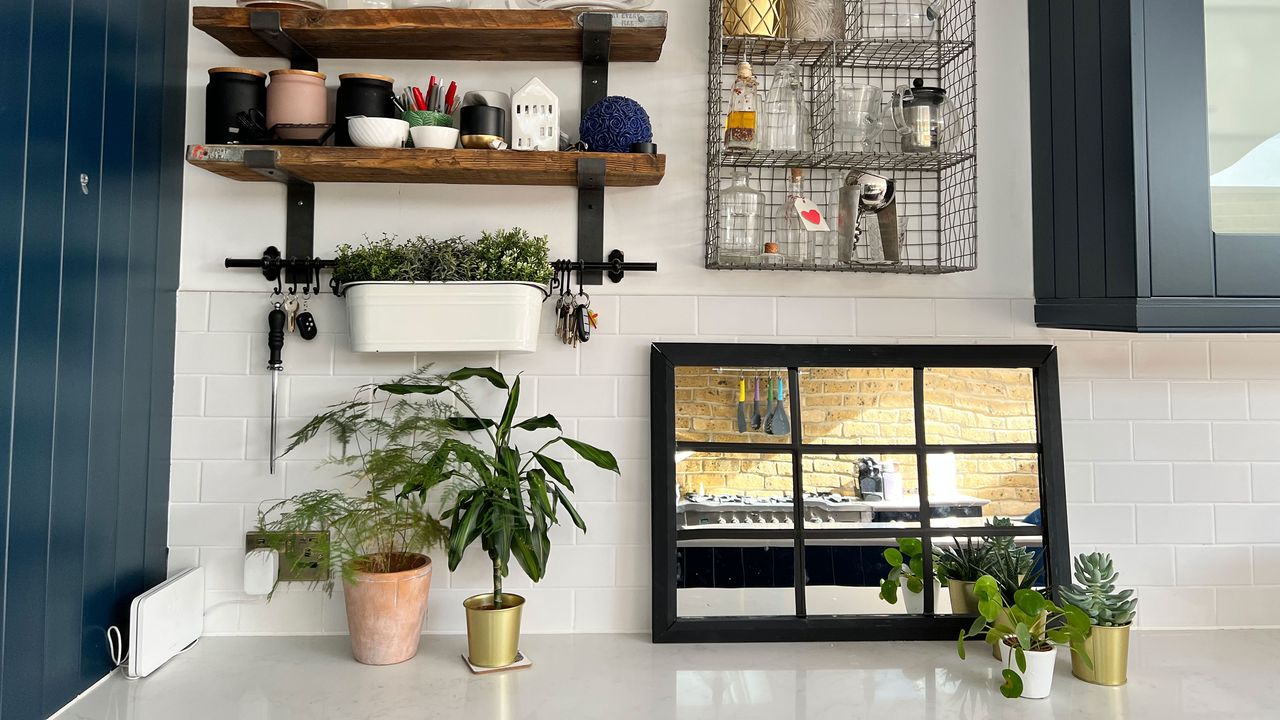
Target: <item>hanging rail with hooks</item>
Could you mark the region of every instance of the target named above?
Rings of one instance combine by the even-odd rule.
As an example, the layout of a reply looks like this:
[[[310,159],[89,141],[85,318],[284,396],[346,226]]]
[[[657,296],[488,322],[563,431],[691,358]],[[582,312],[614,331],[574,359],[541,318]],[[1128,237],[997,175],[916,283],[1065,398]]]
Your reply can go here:
[[[656,262],[626,262],[624,253],[620,250],[615,249],[609,255],[607,260],[603,262],[561,259],[552,262],[552,267],[559,273],[578,273],[605,272],[610,280],[615,283],[621,282],[627,271],[640,272],[658,272],[658,266]],[[558,286],[559,280],[558,274],[552,283],[553,288]]]
[[[259,258],[224,258],[224,267],[230,269],[242,269],[247,268],[260,269],[265,279],[276,283],[278,290],[283,290],[283,285],[286,281],[284,271],[290,271],[288,281],[295,292],[300,283],[307,288],[314,288],[314,293],[319,293],[322,284],[320,278],[321,271],[336,266],[336,261],[310,257],[283,257],[279,249],[270,245]],[[337,292],[331,281],[330,286]]]

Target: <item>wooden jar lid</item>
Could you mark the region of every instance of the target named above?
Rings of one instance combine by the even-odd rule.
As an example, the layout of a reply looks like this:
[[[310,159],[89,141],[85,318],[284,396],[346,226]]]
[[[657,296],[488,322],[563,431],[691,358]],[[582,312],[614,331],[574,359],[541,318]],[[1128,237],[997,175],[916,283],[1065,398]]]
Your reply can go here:
[[[394,84],[394,78],[387,76],[378,74],[364,73],[347,73],[339,75],[339,80],[356,79],[368,79],[382,81]]]
[[[250,68],[238,67],[217,67],[207,70],[210,76],[217,74],[244,74],[256,77],[265,78],[268,76],[265,72]]]
[[[328,77],[323,73],[297,69],[279,69],[270,71],[270,76],[274,77],[278,75],[301,75],[313,77],[316,77],[322,80],[326,79]]]

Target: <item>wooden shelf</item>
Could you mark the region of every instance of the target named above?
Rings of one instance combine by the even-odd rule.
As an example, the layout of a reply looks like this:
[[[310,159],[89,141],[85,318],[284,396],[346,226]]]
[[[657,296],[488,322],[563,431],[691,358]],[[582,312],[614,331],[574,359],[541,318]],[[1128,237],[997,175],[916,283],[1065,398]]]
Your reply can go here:
[[[423,8],[392,10],[336,10],[330,11],[280,10],[281,28],[316,58],[411,59],[499,61],[582,61],[582,30],[578,19],[581,11],[559,10],[460,10]],[[616,13],[610,51],[610,61],[654,62],[659,59],[667,32],[667,12]],[[211,36],[241,57],[276,57],[280,54],[250,31],[249,9],[221,7],[194,7],[193,26]]]
[[[301,180],[313,183],[345,182],[552,186],[576,186],[578,159],[599,158],[606,161],[606,185],[614,187],[657,186],[665,174],[665,155],[565,152],[530,152],[475,150],[385,149],[329,147],[217,145],[193,145],[187,147],[187,161],[195,166],[237,181],[269,181],[273,179],[247,166],[244,161],[246,151],[266,150],[275,152],[275,169]]]

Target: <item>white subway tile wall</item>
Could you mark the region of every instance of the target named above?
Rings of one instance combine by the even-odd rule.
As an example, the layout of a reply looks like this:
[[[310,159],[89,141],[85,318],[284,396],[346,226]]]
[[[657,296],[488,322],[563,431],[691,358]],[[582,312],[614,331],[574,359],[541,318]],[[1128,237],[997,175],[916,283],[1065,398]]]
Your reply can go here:
[[[1031,326],[1026,301],[740,297],[602,296],[592,302],[602,313],[602,329],[587,345],[568,349],[546,334],[536,355],[366,355],[350,353],[340,302],[328,296],[313,302],[323,333],[312,344],[289,338],[281,387],[282,435],[366,381],[390,378],[431,361],[440,369],[493,364],[506,374],[523,373],[522,416],[553,412],[571,434],[615,451],[624,470],[617,479],[561,453],[578,475],[578,503],[590,532],[559,527],[547,579],[536,588],[516,569],[507,585],[530,597],[527,632],[640,632],[649,630],[650,506],[648,348],[653,341],[879,343],[883,342],[1058,343],[1062,381],[1067,489],[1073,547],[1112,553],[1141,598],[1140,624],[1153,628],[1275,624],[1274,616],[1250,609],[1280,600],[1280,382],[1280,343],[1226,337],[1158,339],[1040,329]],[[252,528],[262,501],[313,489],[350,487],[337,469],[317,467],[334,448],[320,438],[281,461],[276,476],[265,471],[269,377],[265,370],[261,293],[180,292],[170,534],[172,566],[200,563],[209,570],[208,605],[238,599],[243,533]],[[346,627],[340,586],[331,597],[302,585],[277,594],[269,605],[222,604],[208,616],[210,634],[342,633]],[[484,558],[472,555],[452,574],[438,551],[427,632],[458,633],[466,630],[460,600],[484,590],[489,574]]]

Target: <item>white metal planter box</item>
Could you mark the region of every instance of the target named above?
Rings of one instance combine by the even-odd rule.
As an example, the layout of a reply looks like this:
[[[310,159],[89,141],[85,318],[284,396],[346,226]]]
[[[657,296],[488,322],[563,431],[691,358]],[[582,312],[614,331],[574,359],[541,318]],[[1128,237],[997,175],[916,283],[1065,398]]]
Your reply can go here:
[[[410,282],[356,282],[344,286],[353,352],[416,352],[535,351],[540,325],[540,313],[546,289],[533,283],[503,282],[414,283]]]

